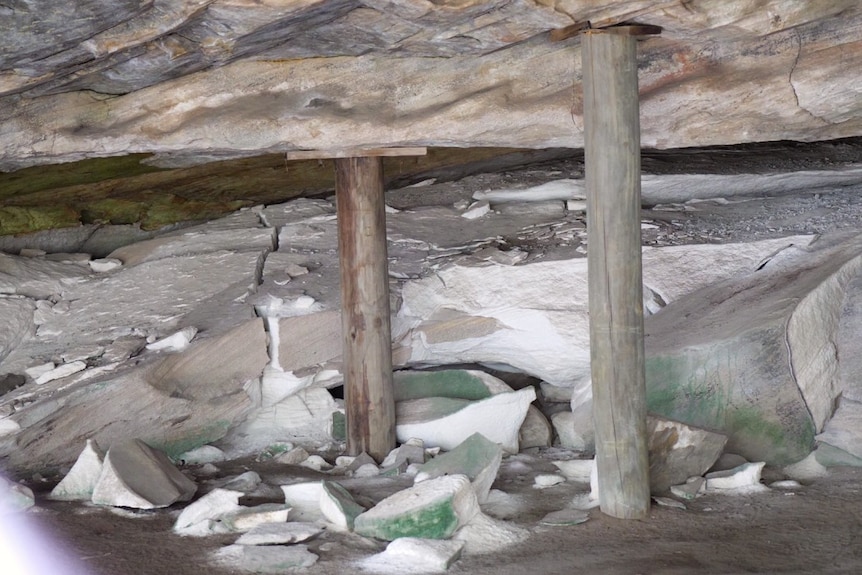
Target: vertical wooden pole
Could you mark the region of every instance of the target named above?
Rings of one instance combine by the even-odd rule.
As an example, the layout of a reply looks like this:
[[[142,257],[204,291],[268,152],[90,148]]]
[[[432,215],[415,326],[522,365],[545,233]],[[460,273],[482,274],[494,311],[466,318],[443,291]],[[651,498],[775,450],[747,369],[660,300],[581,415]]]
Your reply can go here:
[[[343,358],[348,447],[348,453],[355,455],[365,451],[380,462],[395,446],[395,411],[392,376],[390,307],[382,159],[378,157],[336,158],[336,193],[342,302]]]
[[[590,29],[584,34],[582,48],[583,59],[586,187],[587,191],[588,267],[592,390],[600,507],[603,512],[616,518],[633,519],[646,517],[650,504],[648,453],[646,435],[646,400],[643,331],[641,236],[640,219],[640,143],[636,40],[633,36]]]

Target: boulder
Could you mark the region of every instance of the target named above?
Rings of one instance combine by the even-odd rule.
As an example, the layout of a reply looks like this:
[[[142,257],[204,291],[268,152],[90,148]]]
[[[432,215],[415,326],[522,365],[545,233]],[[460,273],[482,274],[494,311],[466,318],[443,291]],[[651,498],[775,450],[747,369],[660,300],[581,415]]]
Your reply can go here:
[[[355,532],[361,535],[390,541],[403,537],[414,537],[432,539],[445,539],[452,535],[457,529],[471,520],[479,511],[479,505],[469,479],[463,475],[451,475],[428,480],[417,484],[412,487],[394,494],[381,501],[372,508],[356,517],[354,525]]]
[[[831,415],[840,389],[835,342],[845,286],[862,268],[862,238],[845,236],[821,240],[770,261],[752,273],[717,284],[681,298],[645,321],[647,400],[650,412],[695,426],[727,434],[727,449],[748,458],[782,466],[802,459],[814,449],[814,438]]]
[[[92,499],[93,503],[118,507],[128,507],[142,509],[150,509],[166,507],[176,502],[191,500],[197,489],[196,484],[181,473],[164,453],[149,446],[139,439],[114,442],[107,451],[98,480],[93,489]]]
[[[536,396],[534,388],[528,387],[514,392],[497,394],[485,399],[476,401],[439,397],[400,401],[396,403],[396,434],[400,442],[413,438],[421,438],[428,446],[437,446],[446,450],[452,450],[474,433],[479,432],[493,442],[500,443],[506,452],[518,453],[518,433],[529,406]]]
[[[293,510],[292,516],[299,521],[326,521],[326,517],[321,510],[321,502],[325,496],[322,480],[314,482],[305,482],[280,486],[284,494],[285,501]]]

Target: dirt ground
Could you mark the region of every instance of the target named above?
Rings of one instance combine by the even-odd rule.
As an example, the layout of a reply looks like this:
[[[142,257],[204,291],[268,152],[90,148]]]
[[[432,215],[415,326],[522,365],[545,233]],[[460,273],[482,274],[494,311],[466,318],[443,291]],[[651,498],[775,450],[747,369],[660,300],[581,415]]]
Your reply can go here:
[[[496,554],[461,557],[448,571],[453,574],[489,575],[599,573],[614,575],[661,575],[699,573],[722,574],[749,573],[862,573],[862,468],[833,468],[829,475],[792,490],[773,489],[767,492],[749,495],[706,495],[688,503],[686,511],[653,504],[648,520],[616,520],[593,508],[587,522],[576,526],[552,527],[538,524],[544,514],[565,507],[577,493],[585,492],[586,486],[568,483],[540,490],[533,488],[534,474],[548,471],[539,460],[532,472],[516,475],[502,473],[495,487],[522,498],[523,510],[512,522],[531,531],[528,541]],[[213,536],[206,538],[183,538],[170,533],[177,510],[117,514],[113,511],[69,503],[39,501],[42,511],[29,517],[67,549],[70,565],[77,561],[83,568],[78,572],[93,575],[225,575],[235,572],[213,565],[208,558],[219,547],[232,543],[236,536]],[[309,549],[321,556],[317,563],[304,571],[310,575],[330,575],[359,572],[355,561],[384,548],[384,543],[336,532],[325,532],[309,543]],[[265,481],[276,478],[261,469]]]

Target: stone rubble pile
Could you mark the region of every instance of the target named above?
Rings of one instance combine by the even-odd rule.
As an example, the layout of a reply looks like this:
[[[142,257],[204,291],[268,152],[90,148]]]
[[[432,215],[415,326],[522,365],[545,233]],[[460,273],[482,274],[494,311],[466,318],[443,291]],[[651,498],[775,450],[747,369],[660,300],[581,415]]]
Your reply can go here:
[[[237,475],[206,467],[233,465],[216,446],[202,446],[186,453],[176,462],[138,439],[116,443],[105,454],[89,439],[74,465],[48,495],[51,500],[94,503],[104,507],[151,509],[174,516],[173,533],[185,537],[234,536],[211,553],[211,562],[243,572],[276,573],[314,565],[322,555],[362,541],[362,552],[351,554],[349,560],[358,570],[376,573],[441,573],[465,555],[494,553],[550,528],[565,528],[587,522],[599,499],[595,461],[569,449],[531,448],[529,453],[506,453],[502,446],[477,432],[449,451],[428,447],[416,438],[397,447],[379,464],[365,454],[355,457],[336,455],[326,470],[308,473],[304,461],[322,457],[308,454],[289,463],[275,463],[273,453],[290,446],[274,446],[256,458],[271,465]],[[659,477],[686,477],[679,483],[652,488],[656,504],[684,510],[697,497],[739,495],[805,488],[791,479],[776,481],[768,487],[762,483],[763,462],[749,463],[739,456],[722,452],[724,437],[698,441],[699,434],[708,433],[671,422],[650,421],[651,471]],[[558,508],[537,519],[524,519],[531,510],[506,491],[512,477],[531,480]],[[35,506],[34,494],[23,484],[7,482],[0,485],[0,513],[22,512]],[[558,471],[556,475],[542,472],[549,460]],[[377,473],[358,473],[371,466]],[[298,453],[296,447],[280,453]],[[681,471],[679,461],[690,465]]]
[[[111,466],[126,465],[133,440],[174,458],[211,443],[229,459],[255,454],[288,441],[292,449],[272,454],[281,462],[325,469],[329,463],[306,455],[345,439],[335,203],[322,199],[299,199],[284,204],[244,209],[222,219],[162,233],[118,248],[97,262],[88,255],[25,248],[0,258],[0,440],[0,464],[16,473],[69,466],[89,439],[93,469],[103,446]],[[388,215],[392,316],[398,438],[454,453],[477,432],[509,454],[556,445],[589,453],[593,451],[584,221],[578,186],[567,179],[529,188],[464,194],[455,203],[400,206]],[[723,450],[778,466],[802,461],[816,448],[820,463],[862,462],[857,421],[862,395],[858,390],[858,297],[862,239],[855,235],[791,236],[738,244],[704,244],[643,248],[648,407],[654,416],[651,450],[669,475],[652,474],[661,489],[707,472],[706,460]],[[91,477],[83,472],[64,488],[70,497],[89,488]],[[474,198],[488,203],[489,210],[465,224],[465,212]],[[417,462],[406,454],[377,472],[403,471]],[[690,444],[705,455],[702,461],[666,450]],[[368,461],[351,471],[361,475],[376,473]],[[486,370],[505,378],[528,377],[511,387]],[[442,369],[467,363],[471,370]],[[709,189],[721,189],[718,175]]]

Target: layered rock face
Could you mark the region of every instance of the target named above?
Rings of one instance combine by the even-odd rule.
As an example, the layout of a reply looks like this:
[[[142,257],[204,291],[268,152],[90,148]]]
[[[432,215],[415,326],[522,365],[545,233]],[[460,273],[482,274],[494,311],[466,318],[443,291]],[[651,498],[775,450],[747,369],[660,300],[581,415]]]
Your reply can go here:
[[[663,26],[663,34],[640,42],[640,73],[643,144],[653,147],[680,147],[787,139],[814,141],[862,134],[862,101],[857,71],[862,65],[862,8],[856,0],[796,1],[702,0],[693,3],[656,0],[587,2],[582,0],[539,1],[315,0],[250,2],[243,0],[125,0],[108,4],[83,0],[60,3],[40,0],[0,8],[4,34],[0,65],[0,169],[9,170],[27,165],[140,152],[158,153],[164,165],[293,149],[375,145],[582,147],[581,47],[577,38],[552,43],[547,32],[581,21],[603,26],[632,21]]]

